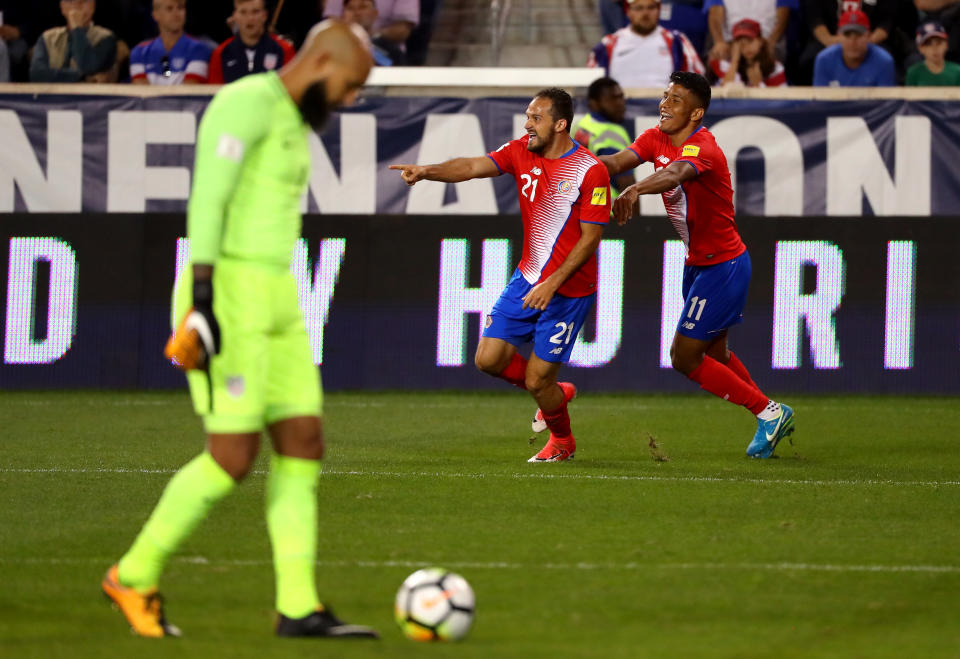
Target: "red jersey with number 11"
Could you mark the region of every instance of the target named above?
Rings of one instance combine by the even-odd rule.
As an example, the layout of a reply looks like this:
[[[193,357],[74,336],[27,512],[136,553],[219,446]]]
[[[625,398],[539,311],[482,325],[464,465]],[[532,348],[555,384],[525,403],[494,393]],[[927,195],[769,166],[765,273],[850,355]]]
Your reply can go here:
[[[662,194],[668,217],[688,249],[687,265],[704,266],[723,262],[739,256],[746,248],[740,237],[734,216],[733,193],[730,174],[726,158],[709,131],[700,126],[680,147],[673,146],[669,136],[657,127],[643,132],[630,147],[642,160],[652,162],[656,171],[674,162],[687,162],[697,170],[697,176]]]
[[[610,216],[610,180],[606,167],[587,149],[575,142],[573,148],[559,158],[548,159],[527,150],[529,135],[505,144],[495,151],[488,154],[500,172],[512,174],[516,179],[524,231],[523,253],[518,267],[526,281],[532,285],[541,282],[552,274],[562,264],[581,237],[580,222],[607,224]],[[581,267],[567,279],[557,292],[568,297],[582,297],[597,292],[597,261],[595,252]]]

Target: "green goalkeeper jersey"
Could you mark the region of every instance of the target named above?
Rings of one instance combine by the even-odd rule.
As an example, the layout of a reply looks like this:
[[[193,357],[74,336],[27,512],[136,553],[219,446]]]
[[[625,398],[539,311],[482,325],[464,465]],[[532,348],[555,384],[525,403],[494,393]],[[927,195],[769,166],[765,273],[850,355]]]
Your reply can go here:
[[[218,92],[209,105],[199,126],[192,189],[188,207],[187,231],[190,242],[191,262],[212,265],[221,257],[287,267],[301,230],[301,201],[310,171],[310,156],[307,138],[308,128],[277,74],[270,72],[245,77]]]

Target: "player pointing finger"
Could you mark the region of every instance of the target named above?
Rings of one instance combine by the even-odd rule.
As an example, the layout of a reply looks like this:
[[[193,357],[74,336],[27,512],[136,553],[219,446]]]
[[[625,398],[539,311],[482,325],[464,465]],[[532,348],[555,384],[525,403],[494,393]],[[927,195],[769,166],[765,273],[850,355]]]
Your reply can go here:
[[[388,169],[401,171],[401,177],[409,186],[413,186],[417,182],[426,178],[426,168],[427,167],[409,164],[401,164],[397,165],[390,165]]]
[[[551,429],[549,442],[529,462],[559,462],[573,457],[576,448],[566,403],[577,393],[573,384],[556,382],[561,365],[568,361],[588,310],[594,305],[597,282],[597,249],[610,213],[610,180],[605,167],[587,149],[573,140],[570,135],[574,102],[565,90],[554,88],[539,91],[526,110],[525,136],[507,143],[486,156],[455,159],[427,166],[391,165],[409,186],[421,180],[452,182],[510,174],[516,179],[524,233],[523,255],[517,269],[487,318],[474,361],[480,370],[531,392],[539,406],[533,425],[535,432]],[[517,346],[531,342],[535,345],[529,360],[517,353]]]

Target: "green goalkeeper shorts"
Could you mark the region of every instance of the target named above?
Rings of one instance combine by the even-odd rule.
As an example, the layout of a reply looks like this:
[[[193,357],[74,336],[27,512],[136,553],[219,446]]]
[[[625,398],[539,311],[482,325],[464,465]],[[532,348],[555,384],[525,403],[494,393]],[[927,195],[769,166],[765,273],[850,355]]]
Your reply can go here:
[[[207,433],[239,433],[256,432],[277,421],[302,416],[320,416],[322,411],[322,393],[319,370],[313,362],[308,336],[298,301],[297,284],[290,272],[272,265],[252,263],[222,258],[215,265],[213,278],[214,310],[221,332],[221,352],[211,359],[208,371],[194,370],[187,374],[194,409],[202,418]],[[188,265],[175,288],[173,322],[174,328],[192,305],[192,271]]]

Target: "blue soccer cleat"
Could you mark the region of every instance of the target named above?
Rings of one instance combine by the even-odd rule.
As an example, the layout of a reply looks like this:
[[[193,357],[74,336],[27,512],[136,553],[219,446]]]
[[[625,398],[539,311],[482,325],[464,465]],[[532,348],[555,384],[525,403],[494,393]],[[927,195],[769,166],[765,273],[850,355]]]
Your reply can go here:
[[[758,419],[758,428],[752,441],[745,452],[749,457],[766,459],[772,457],[780,440],[792,434],[794,430],[794,413],[792,408],[784,404],[780,404],[781,410],[780,416],[773,420],[765,421]]]

